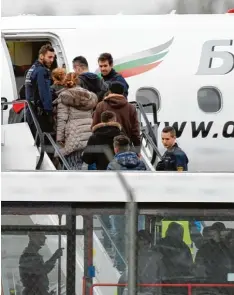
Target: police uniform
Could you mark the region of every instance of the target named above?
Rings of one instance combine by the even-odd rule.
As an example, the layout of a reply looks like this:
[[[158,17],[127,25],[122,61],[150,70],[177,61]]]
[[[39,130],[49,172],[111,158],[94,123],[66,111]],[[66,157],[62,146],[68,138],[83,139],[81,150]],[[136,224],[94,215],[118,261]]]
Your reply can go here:
[[[189,160],[188,160],[187,156],[183,150],[175,143],[174,145],[169,151],[167,150],[164,154],[161,161],[157,163],[156,170],[159,171],[187,171],[188,169],[188,164]]]
[[[21,281],[24,287],[23,295],[49,295],[49,285],[48,274],[53,268],[55,264],[55,260],[51,262],[44,263],[44,261],[42,257],[32,246],[28,246],[24,251],[20,257],[19,264],[19,270]]]
[[[52,106],[52,96],[50,88],[51,84],[52,84],[50,70],[37,60],[28,71],[26,76],[25,83],[25,88],[26,100],[32,102],[41,128],[43,132],[53,132]],[[29,126],[33,123],[29,118]]]

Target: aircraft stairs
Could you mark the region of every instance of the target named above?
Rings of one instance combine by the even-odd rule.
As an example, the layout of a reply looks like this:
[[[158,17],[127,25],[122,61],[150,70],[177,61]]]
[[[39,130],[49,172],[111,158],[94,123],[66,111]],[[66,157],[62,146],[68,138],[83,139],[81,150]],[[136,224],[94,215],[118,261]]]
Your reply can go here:
[[[53,151],[57,154],[59,161],[61,170],[70,170],[69,164],[60,152],[57,145],[50,134],[46,133],[43,134],[30,104],[28,104],[37,132],[36,140],[33,139],[31,132],[27,123],[21,123],[2,125],[2,171],[9,171],[16,170],[20,171],[31,170],[56,170],[48,154],[51,153],[51,146]],[[115,245],[109,232],[105,227],[99,216],[94,216],[93,244],[94,252],[94,264],[96,271],[96,275],[94,279],[94,283],[99,283],[104,282],[108,283],[119,282],[120,274],[113,264],[112,258],[103,246],[102,240],[104,232],[110,240],[115,253],[126,263]],[[152,127],[144,111],[144,107],[140,104],[136,104],[139,115],[144,121],[141,125],[142,148],[141,152],[142,158],[146,165],[148,170],[155,171],[155,166],[157,159],[160,155],[157,148],[157,140]],[[77,236],[76,266],[76,295],[82,295],[82,279],[84,275],[84,267],[83,263],[84,255],[83,251],[84,245],[83,240],[83,236]],[[56,270],[61,272],[61,278],[58,284],[56,271],[50,276],[50,290],[54,291],[56,295],[65,295],[66,269],[66,255],[61,256],[60,270]],[[25,217],[24,225],[43,224],[47,224],[54,225],[58,224],[58,217],[54,215],[33,215]],[[21,254],[18,249],[18,243],[11,244],[9,235],[9,243],[1,247],[6,249],[11,248],[10,252],[13,257],[6,257],[2,264],[2,269],[9,269],[8,264],[18,265],[18,260]],[[60,245],[66,249],[66,237],[59,235],[57,239],[48,239],[44,252],[48,259],[58,248],[58,238]],[[9,289],[17,287],[22,290],[22,285],[19,278],[19,272],[16,268],[13,272],[14,280],[9,282],[2,274],[2,284],[5,295],[10,295]],[[116,294],[113,288],[95,288],[95,295],[103,295]],[[26,245],[28,240],[27,236],[19,236],[19,243]],[[77,229],[82,228],[83,221],[77,216]],[[45,140],[51,144],[49,146],[45,144]],[[58,285],[60,290],[58,293]]]

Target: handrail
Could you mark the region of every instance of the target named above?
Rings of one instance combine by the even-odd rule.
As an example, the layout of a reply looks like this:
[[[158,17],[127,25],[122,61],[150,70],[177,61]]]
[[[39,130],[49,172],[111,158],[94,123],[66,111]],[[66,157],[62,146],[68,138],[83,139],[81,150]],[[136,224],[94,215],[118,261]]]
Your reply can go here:
[[[152,126],[151,126],[147,116],[145,112],[142,104],[140,103],[138,103],[138,107],[140,110],[141,114],[142,114],[144,119],[146,123],[147,128],[149,132],[149,134],[157,147],[157,140],[152,128]],[[156,104],[152,104],[152,106],[154,105]]]
[[[157,117],[157,107],[156,103],[151,103],[143,104],[139,102],[135,101],[133,101],[129,103],[134,104],[135,104],[137,108],[140,103],[144,109],[144,107],[152,106],[153,119],[155,126],[158,122]],[[145,114],[145,111],[144,112]]]
[[[153,165],[156,159],[156,156],[158,156],[161,161],[162,157],[158,149],[157,140],[154,132],[151,125],[145,112],[144,107],[151,106],[152,106],[153,112],[153,116],[154,124],[157,124],[157,111],[156,104],[154,103],[142,104],[139,102],[134,102],[136,101],[130,103],[137,105],[136,106],[140,111],[141,115],[142,115],[145,122],[146,122],[146,126],[148,131],[148,134],[143,128],[142,133],[142,134],[151,145],[153,149],[153,153],[151,161],[152,166]]]
[[[160,160],[162,160],[162,156],[159,151],[157,147],[153,141],[149,134],[148,134],[144,131],[143,130],[143,135],[148,142],[149,142],[153,149],[155,153],[156,153]],[[153,164],[152,162],[154,162],[152,159],[151,163],[152,164]]]
[[[182,287],[187,288],[188,295],[192,295],[192,289],[195,288],[234,288],[234,284],[206,284],[196,283],[198,284],[190,283],[151,283],[153,284],[147,283],[141,283],[143,284],[138,284],[138,287],[165,287],[180,288]],[[90,287],[89,294],[89,295],[93,295],[94,288],[97,287],[128,287],[128,286],[127,282],[126,284],[102,283],[96,283],[98,284],[94,284]]]
[[[101,217],[100,219],[98,215],[97,217],[99,222],[100,222],[103,229],[105,233],[109,239],[117,253],[121,259],[122,261],[125,265],[126,267],[127,265],[126,261],[123,257],[115,244],[108,231],[101,219]]]
[[[66,159],[62,154],[59,148],[52,137],[51,134],[45,132],[44,134],[50,142],[52,145],[56,153],[59,157],[61,160],[63,164],[66,169],[67,170],[71,170],[71,168]]]
[[[36,128],[37,133],[39,137],[40,143],[40,154],[39,159],[36,165],[36,170],[40,170],[44,158],[45,150],[44,137],[42,131],[35,114],[32,107],[32,103],[30,101],[22,100],[15,100],[17,101],[5,102],[1,101],[1,105],[3,106],[6,105],[10,105],[23,103],[28,106],[28,108],[31,114],[34,124]]]

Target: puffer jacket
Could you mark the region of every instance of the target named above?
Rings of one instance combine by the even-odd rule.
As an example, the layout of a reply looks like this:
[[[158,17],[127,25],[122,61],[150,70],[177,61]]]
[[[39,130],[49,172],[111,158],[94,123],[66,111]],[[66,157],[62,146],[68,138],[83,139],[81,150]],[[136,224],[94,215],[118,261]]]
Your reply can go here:
[[[62,155],[68,155],[75,151],[82,151],[86,146],[88,140],[92,133],[91,131],[92,117],[92,112],[97,103],[97,95],[89,91],[78,86],[75,87],[63,90],[59,95],[57,101],[58,105],[57,110],[57,131],[56,140],[59,142],[63,142],[65,146],[61,149]]]
[[[139,159],[136,153],[132,152],[122,152],[124,153],[119,153],[115,155],[114,159],[108,164],[107,170],[146,170],[146,166],[145,166],[144,162]]]

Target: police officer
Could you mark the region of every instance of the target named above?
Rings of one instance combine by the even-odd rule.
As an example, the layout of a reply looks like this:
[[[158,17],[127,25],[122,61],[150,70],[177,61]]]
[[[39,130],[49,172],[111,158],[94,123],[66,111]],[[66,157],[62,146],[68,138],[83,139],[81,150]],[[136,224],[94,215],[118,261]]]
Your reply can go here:
[[[25,249],[20,257],[19,262],[19,268],[20,278],[24,288],[22,295],[49,295],[49,285],[48,274],[54,267],[57,260],[62,256],[63,248],[58,249],[52,256],[48,261],[44,262],[42,255],[38,253],[42,246],[44,246],[46,238],[45,234],[41,232],[34,232],[29,234],[29,244]]]
[[[26,100],[32,102],[38,120],[41,128],[43,132],[53,132],[52,102],[52,96],[50,91],[51,81],[50,68],[54,61],[55,57],[55,51],[51,45],[47,44],[48,45],[43,45],[39,51],[39,58],[32,66],[28,71],[26,76],[25,83],[25,88]],[[28,122],[34,136],[35,136],[35,129],[30,115],[28,111],[27,118]]]
[[[167,149],[163,156],[161,161],[157,163],[156,170],[159,171],[187,171],[188,169],[188,159],[184,151],[180,148],[176,142],[176,132],[174,128],[169,126],[166,126],[162,131],[162,142],[165,148]]]

